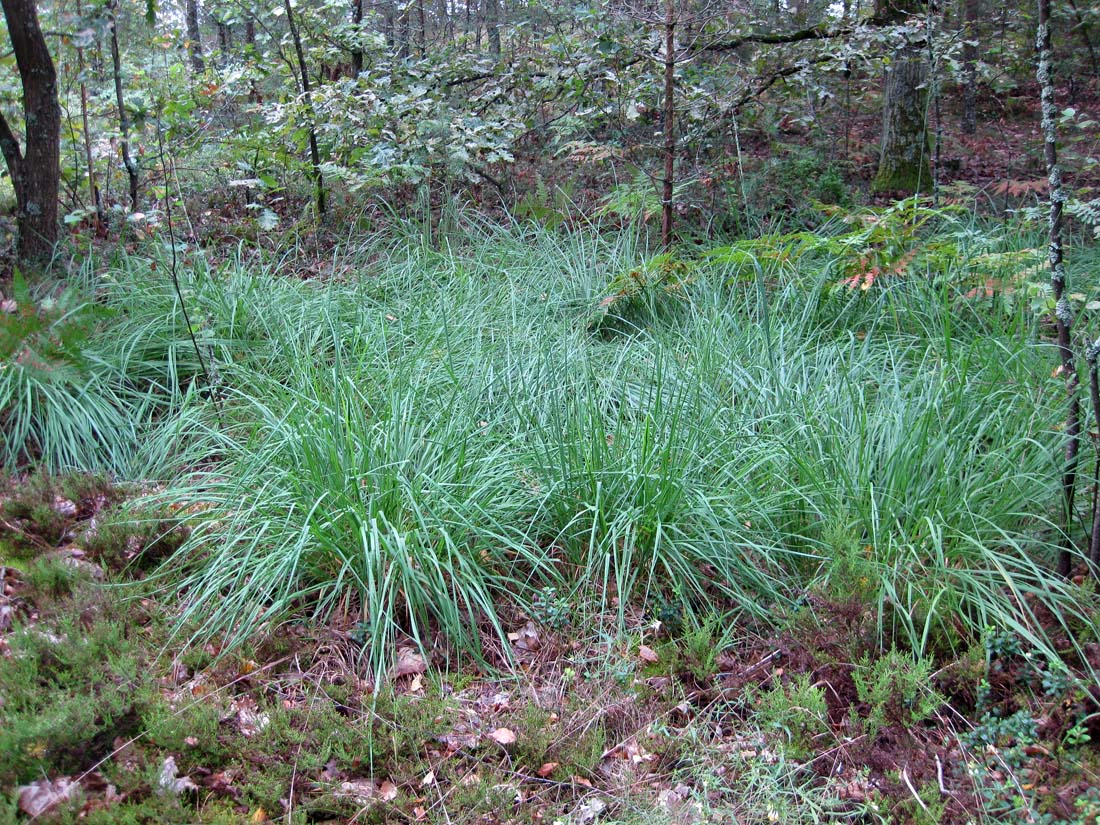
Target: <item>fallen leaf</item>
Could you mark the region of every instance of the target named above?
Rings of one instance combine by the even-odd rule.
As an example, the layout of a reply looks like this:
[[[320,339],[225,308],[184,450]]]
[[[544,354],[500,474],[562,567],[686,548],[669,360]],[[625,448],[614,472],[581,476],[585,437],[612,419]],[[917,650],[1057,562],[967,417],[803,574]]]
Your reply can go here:
[[[547,779],[559,765],[559,762],[546,762],[536,772],[539,777]]]
[[[53,780],[43,779],[18,788],[18,808],[31,817],[38,817],[52,810],[62,803],[71,799],[74,793],[78,791],[81,786],[70,778],[63,776]]]
[[[657,663],[659,659],[658,655],[653,649],[646,645],[641,645],[639,648],[639,657],[644,661],[650,663]]]
[[[264,808],[260,807],[255,811],[250,818],[250,823],[262,823],[268,821],[268,817]]]
[[[422,806],[417,806],[413,808],[414,817],[418,821],[423,821],[426,817],[426,809]]]
[[[503,728],[494,729],[488,736],[502,746],[513,744],[517,741],[517,737],[514,732],[507,728]]]
[[[415,674],[409,687],[409,692],[414,693],[423,692],[423,674]]]
[[[382,800],[388,802],[393,801],[398,796],[398,788],[392,781],[384,780],[379,788],[379,795]]]
[[[421,782],[421,786],[424,787],[429,786],[435,782],[435,776],[434,771],[429,770],[423,778]]]

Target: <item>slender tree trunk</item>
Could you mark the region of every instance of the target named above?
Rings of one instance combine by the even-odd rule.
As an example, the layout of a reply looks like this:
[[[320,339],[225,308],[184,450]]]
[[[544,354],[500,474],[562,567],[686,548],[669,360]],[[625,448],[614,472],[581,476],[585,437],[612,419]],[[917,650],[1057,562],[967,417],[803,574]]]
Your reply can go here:
[[[76,49],[78,64],[81,114],[83,131],[85,160],[87,167],[87,175],[90,201],[96,210],[97,229],[106,224],[106,216],[96,181],[95,168],[93,157],[88,109],[88,93],[85,75],[85,68],[84,49],[78,45]],[[78,17],[82,17],[83,13],[82,3],[77,0],[77,11]]]
[[[354,76],[358,77],[363,70],[364,62],[364,57],[360,42],[362,35],[362,27],[364,12],[364,0],[352,0],[352,20],[354,27],[356,42],[352,54],[352,71]]]
[[[21,148],[6,119],[0,112],[0,150],[3,154],[16,196],[18,235],[17,253],[21,260],[37,263],[49,261],[58,236],[58,197],[60,182],[60,134],[61,120],[56,71],[40,26],[34,0],[0,0],[21,80],[25,129],[25,147]]]
[[[1100,580],[1100,433],[1093,433],[1094,465],[1091,532],[1089,538],[1089,558],[1093,575]],[[1089,369],[1090,389],[1090,398],[1092,411],[1093,427],[1100,426],[1100,376],[1098,376],[1098,357],[1100,357],[1100,339],[1096,339],[1087,349],[1086,356]]]
[[[1071,535],[1080,439],[1080,415],[1078,395],[1079,382],[1071,338],[1073,315],[1069,300],[1065,296],[1067,281],[1063,257],[1062,218],[1065,199],[1061,171],[1058,161],[1056,123],[1058,112],[1055,99],[1052,40],[1050,26],[1051,0],[1038,0],[1038,29],[1036,45],[1039,53],[1037,78],[1040,86],[1041,118],[1050,199],[1048,249],[1052,289],[1056,304],[1055,314],[1060,362],[1059,372],[1064,379],[1068,407],[1065,428],[1066,439],[1062,477],[1065,535],[1063,547],[1058,559],[1058,572],[1063,575],[1069,575],[1071,564]]]
[[[673,238],[674,205],[673,201],[676,146],[675,70],[676,64],[675,34],[676,20],[675,0],[665,0],[664,37],[664,90],[663,111],[664,175],[662,183],[662,219],[661,244],[664,251],[671,251]]]
[[[498,0],[483,0],[488,46],[490,53],[495,56],[501,55],[501,42],[499,26],[499,9]]]
[[[981,0],[964,0],[964,39],[962,53],[964,74],[962,128],[963,133],[970,135],[975,134],[977,129],[977,69],[979,26],[981,10]]]
[[[312,173],[314,179],[316,206],[319,218],[323,218],[326,212],[326,197],[319,153],[309,77],[300,36],[293,13],[290,0],[284,0],[284,6],[300,69],[302,91],[308,118],[309,144]]]
[[[109,9],[110,45],[113,69],[113,76],[120,131],[120,147],[124,166],[127,172],[132,211],[137,211],[139,204],[139,188],[140,172],[137,164],[131,156],[129,142],[130,124],[124,101],[122,81],[122,69],[117,30],[117,14],[118,4],[117,0],[112,0]]]
[[[409,58],[411,53],[410,47],[411,21],[410,6],[411,0],[396,0],[401,4],[400,13],[398,19],[398,57],[403,60]]]
[[[218,65],[223,68],[226,65],[231,53],[231,34],[228,24],[220,19],[216,21],[216,26],[219,48]]]
[[[418,56],[422,59],[425,57],[427,36],[426,25],[426,18],[423,0],[416,0],[417,4],[418,26],[418,36],[417,40]]]
[[[185,0],[185,22],[189,48],[189,59],[192,70],[196,74],[201,73],[206,69],[202,51],[201,30],[199,23],[199,0]]]
[[[382,28],[388,48],[391,54],[395,52],[396,48],[396,4],[397,0],[382,0]]]

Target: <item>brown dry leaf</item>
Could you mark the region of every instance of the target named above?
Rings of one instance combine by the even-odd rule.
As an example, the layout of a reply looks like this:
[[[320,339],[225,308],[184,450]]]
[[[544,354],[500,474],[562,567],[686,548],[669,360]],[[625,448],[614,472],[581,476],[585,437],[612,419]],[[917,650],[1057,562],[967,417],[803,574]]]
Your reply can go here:
[[[418,693],[423,691],[423,674],[415,674],[409,687],[409,692],[414,693]]]
[[[260,807],[251,815],[249,822],[254,823],[262,823],[268,821],[268,817],[264,808]]]
[[[379,795],[382,801],[389,802],[393,801],[398,796],[398,788],[391,780],[384,780],[379,788]]]
[[[594,787],[591,781],[581,776],[577,775],[572,775],[571,780],[574,784],[591,789]]]
[[[426,809],[422,806],[417,806],[413,808],[414,817],[418,821],[422,821],[426,819]]]
[[[396,663],[390,674],[390,679],[397,679],[403,676],[421,674],[427,671],[427,662],[415,647],[405,646],[398,649]]]
[[[659,656],[653,649],[646,645],[641,645],[639,648],[639,657],[644,661],[648,663],[657,663],[659,660]]]
[[[515,733],[509,729],[504,727],[493,730],[488,736],[502,746],[513,744],[517,741],[517,737]]]
[[[62,803],[70,800],[74,794],[79,791],[80,785],[69,777],[63,776],[53,780],[43,779],[18,788],[18,808],[31,817],[38,817],[52,810]]]
[[[552,774],[555,769],[559,766],[559,762],[546,762],[536,772],[539,777],[546,778]]]

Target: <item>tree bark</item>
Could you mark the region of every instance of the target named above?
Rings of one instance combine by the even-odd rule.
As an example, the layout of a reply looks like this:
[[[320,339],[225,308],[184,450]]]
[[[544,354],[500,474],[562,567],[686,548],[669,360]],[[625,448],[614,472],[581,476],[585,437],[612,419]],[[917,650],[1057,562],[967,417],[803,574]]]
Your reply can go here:
[[[1065,381],[1067,404],[1064,462],[1062,470],[1062,483],[1065,533],[1063,546],[1057,561],[1058,572],[1065,576],[1071,572],[1071,531],[1080,439],[1080,415],[1078,393],[1079,382],[1071,336],[1073,321],[1072,307],[1065,295],[1067,280],[1063,257],[1063,205],[1066,199],[1058,160],[1056,122],[1058,114],[1055,98],[1052,43],[1050,22],[1051,0],[1038,0],[1038,29],[1036,45],[1039,54],[1037,77],[1040,86],[1041,124],[1044,141],[1044,151],[1049,187],[1048,257],[1053,295],[1056,302],[1055,316],[1060,363],[1059,372]]]
[[[963,134],[974,135],[977,129],[977,68],[979,25],[981,9],[981,0],[964,0],[964,39],[962,52],[964,73],[962,126]]]
[[[110,47],[113,67],[113,76],[120,130],[120,147],[124,166],[127,172],[132,211],[137,211],[139,207],[139,191],[140,171],[130,152],[129,142],[130,124],[126,110],[123,92],[121,58],[117,30],[117,20],[118,0],[113,0],[109,6]]]
[[[201,73],[206,69],[202,51],[201,32],[199,21],[199,0],[185,0],[185,22],[189,47],[189,59],[192,70],[196,74]]]
[[[18,140],[4,117],[0,113],[0,148],[7,166],[17,200],[18,255],[21,260],[37,263],[49,261],[56,243],[58,231],[58,196],[60,181],[60,140],[61,112],[59,104],[56,71],[38,20],[34,0],[0,0],[21,79],[25,128],[25,147],[21,148]]]
[[[664,33],[665,37],[664,52],[664,89],[663,112],[664,174],[662,184],[662,220],[661,241],[662,249],[666,252],[670,251],[673,243],[675,154],[676,150],[675,68],[676,64],[675,39],[676,18],[675,13],[675,0],[666,0],[665,7]]]
[[[883,121],[879,165],[872,187],[873,192],[899,192],[909,194],[919,192],[930,187],[932,180],[929,159],[926,113],[928,98],[927,80],[928,70],[923,44],[907,39],[896,49],[886,77],[883,99]],[[875,10],[875,19],[884,24],[896,24],[921,11],[922,3],[915,0],[879,0]]]
[[[484,0],[484,10],[489,51],[493,55],[498,57],[501,53],[501,42],[499,26],[499,9],[498,0]]]
[[[358,77],[363,70],[364,64],[364,55],[360,44],[362,35],[362,26],[364,14],[364,0],[352,0],[352,20],[356,41],[355,45],[352,51],[352,70],[354,77]]]

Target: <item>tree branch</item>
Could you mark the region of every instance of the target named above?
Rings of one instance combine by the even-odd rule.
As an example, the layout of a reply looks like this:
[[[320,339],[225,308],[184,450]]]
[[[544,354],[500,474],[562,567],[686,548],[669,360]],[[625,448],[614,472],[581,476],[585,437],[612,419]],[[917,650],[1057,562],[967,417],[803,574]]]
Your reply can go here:
[[[2,153],[14,186],[16,186],[21,175],[21,166],[23,159],[18,139],[12,131],[4,114],[0,111],[0,149]]]
[[[813,40],[825,40],[844,36],[853,33],[857,27],[849,25],[845,26],[833,27],[824,22],[812,27],[792,32],[752,32],[727,41],[714,42],[695,47],[696,51],[722,52],[734,50],[746,44],[758,44],[775,45],[788,44]]]

